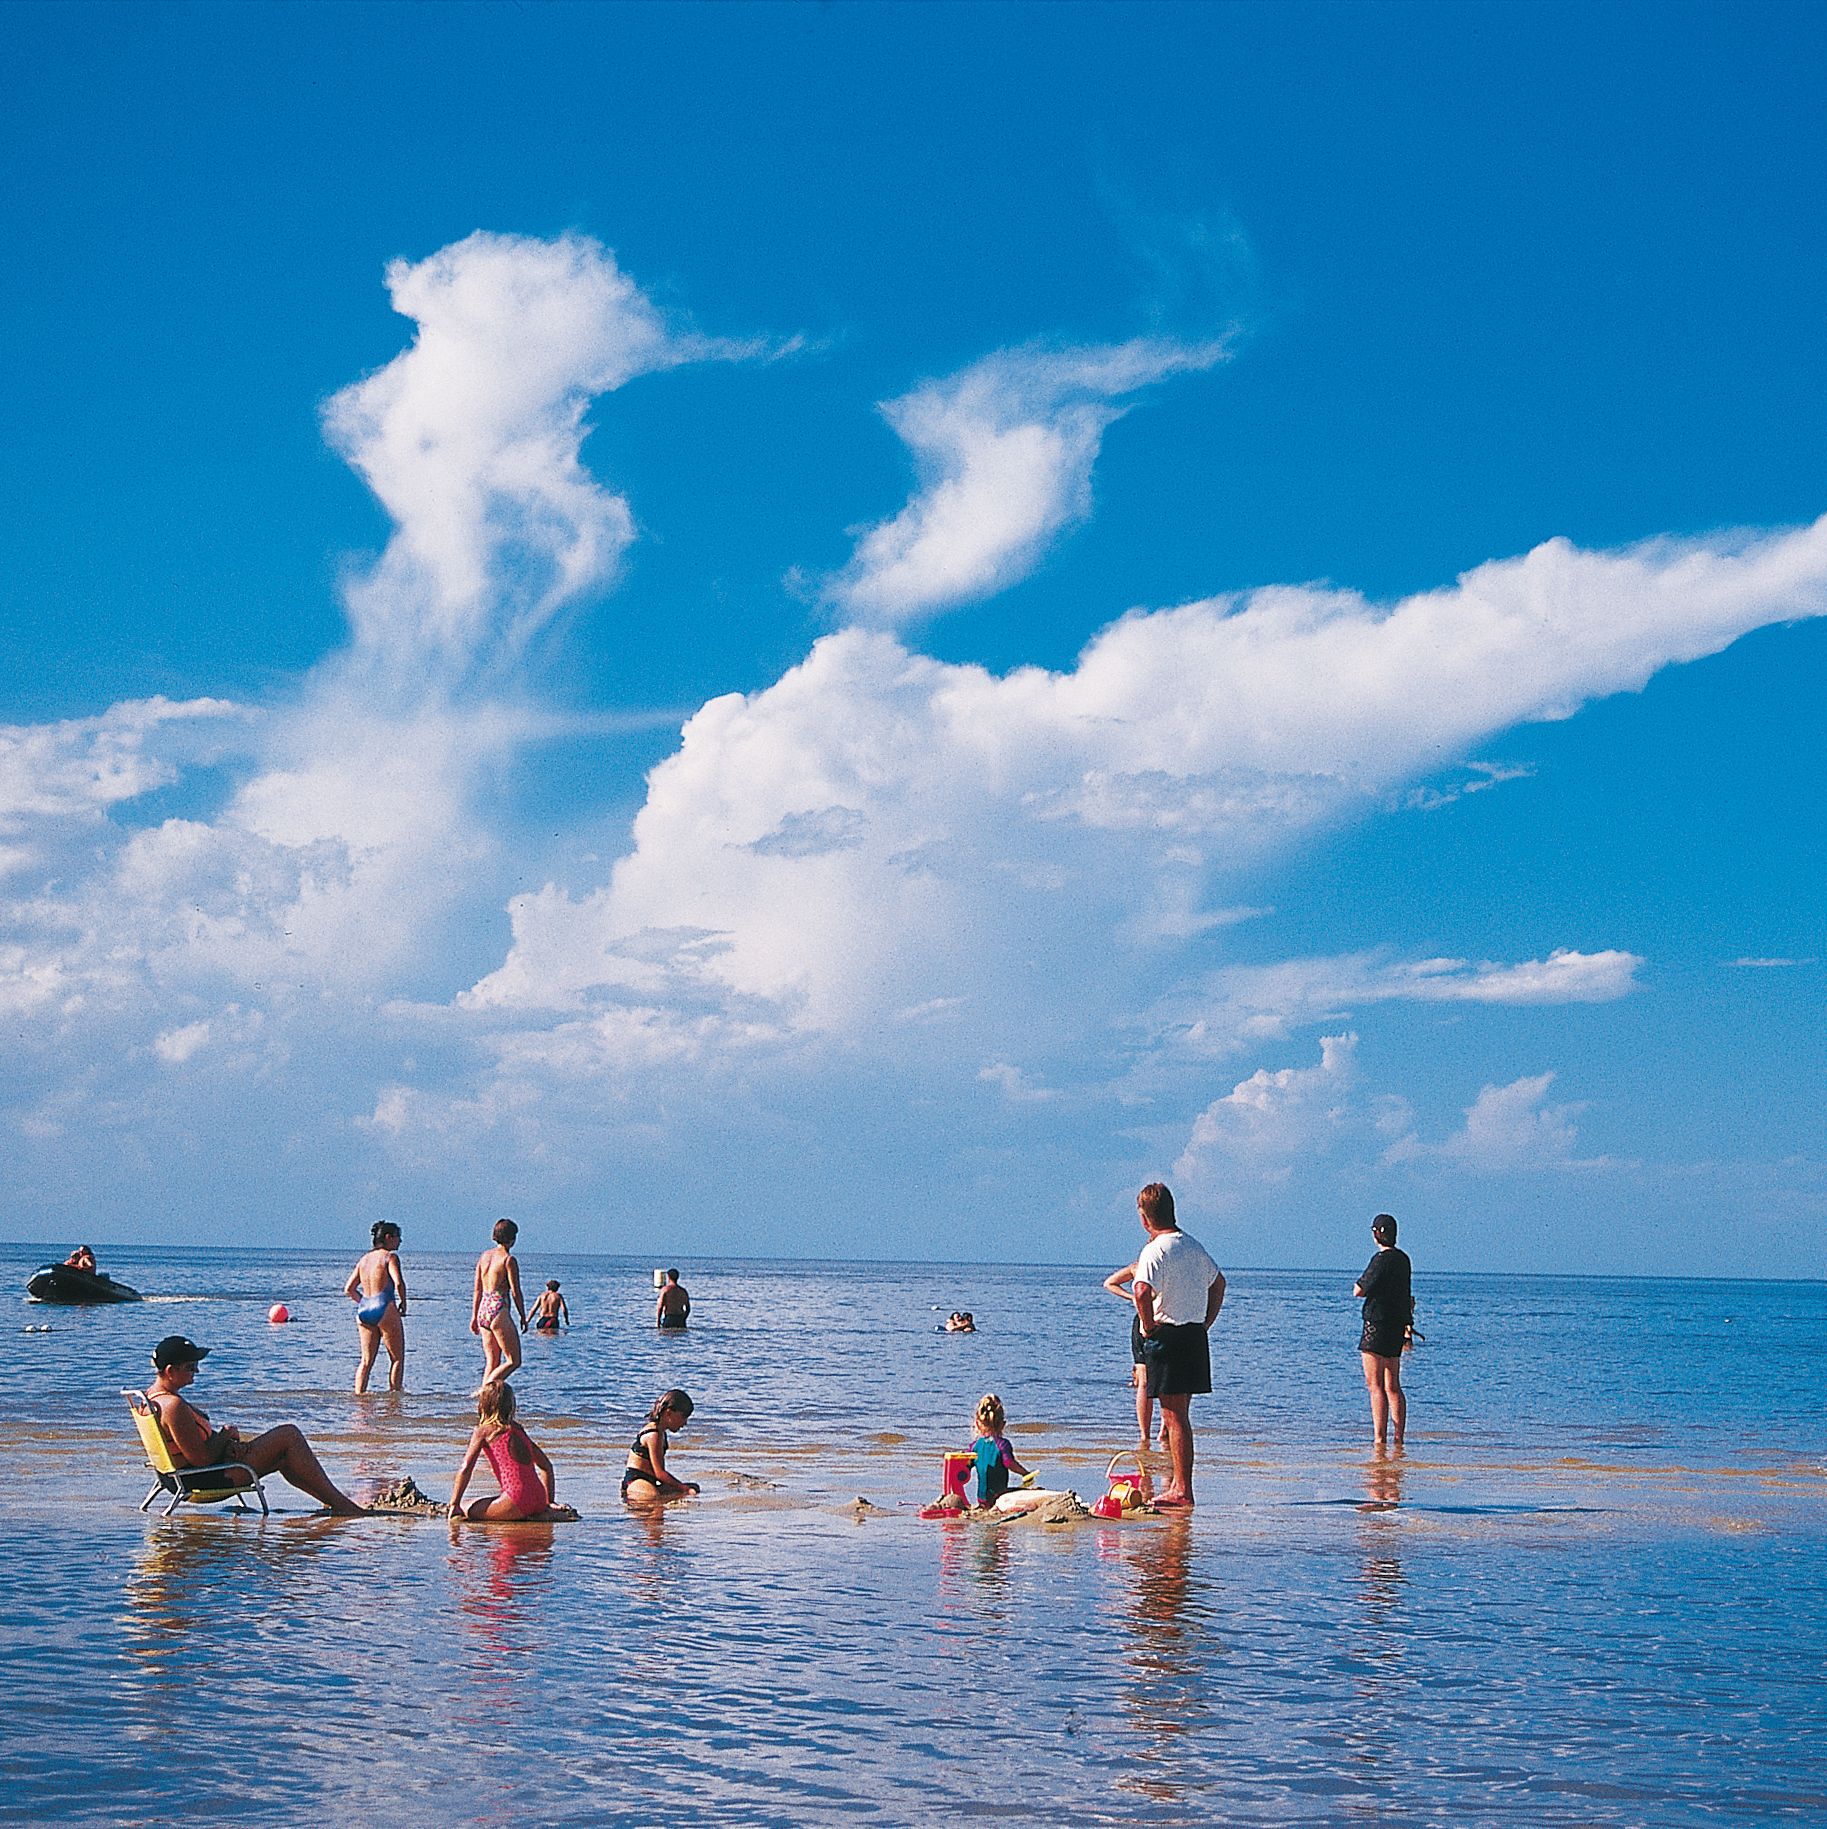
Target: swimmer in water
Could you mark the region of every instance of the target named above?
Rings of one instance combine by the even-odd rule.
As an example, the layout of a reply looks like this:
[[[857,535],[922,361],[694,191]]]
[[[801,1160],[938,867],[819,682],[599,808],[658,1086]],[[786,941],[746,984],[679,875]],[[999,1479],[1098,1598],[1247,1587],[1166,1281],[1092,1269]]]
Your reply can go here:
[[[973,1333],[975,1329],[974,1317],[970,1311],[953,1311],[943,1329],[948,1333]]]
[[[561,1293],[560,1281],[551,1278],[536,1301],[531,1314],[531,1326],[533,1331],[556,1333],[562,1325],[568,1328],[570,1321],[567,1303]]]
[[[621,1487],[624,1502],[645,1508],[673,1498],[696,1495],[700,1489],[696,1483],[681,1481],[668,1471],[665,1463],[669,1433],[684,1428],[695,1407],[688,1393],[672,1388],[660,1396],[630,1446]]]
[[[556,1508],[555,1475],[551,1461],[515,1419],[517,1402],[512,1387],[503,1380],[484,1384],[477,1398],[478,1419],[457,1474],[449,1505],[449,1516],[474,1521],[544,1521],[574,1515]],[[498,1495],[463,1508],[463,1496],[478,1459],[485,1456],[500,1488]]]
[[[686,1328],[691,1308],[689,1293],[680,1282],[680,1272],[676,1267],[666,1270],[665,1280],[657,1295],[655,1316],[656,1326],[663,1330],[681,1330]]]
[[[473,1283],[470,1331],[482,1339],[485,1353],[484,1385],[508,1379],[522,1362],[521,1343],[509,1305],[518,1312],[521,1329],[526,1327],[528,1317],[520,1285],[518,1263],[511,1250],[518,1237],[518,1227],[510,1218],[497,1221],[492,1231],[493,1245],[478,1259]]]
[[[345,1295],[355,1301],[360,1353],[354,1391],[364,1395],[381,1345],[385,1344],[390,1357],[389,1391],[402,1391],[405,1353],[403,1321],[406,1310],[406,1288],[398,1250],[403,1235],[397,1222],[376,1221],[371,1228],[372,1248],[359,1259],[345,1285]]]

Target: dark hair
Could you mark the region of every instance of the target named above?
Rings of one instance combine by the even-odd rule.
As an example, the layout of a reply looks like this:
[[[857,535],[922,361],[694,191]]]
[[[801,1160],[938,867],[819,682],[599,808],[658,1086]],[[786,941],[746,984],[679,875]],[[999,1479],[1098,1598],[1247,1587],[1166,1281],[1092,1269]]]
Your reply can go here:
[[[496,1222],[492,1230],[492,1237],[495,1243],[504,1246],[511,1246],[517,1238],[519,1228],[513,1220],[504,1217]]]
[[[547,1279],[546,1288],[551,1291],[558,1291],[560,1287],[560,1282],[556,1279]]]
[[[666,1272],[667,1279],[674,1283],[679,1282],[681,1273],[678,1268],[669,1268]]]
[[[1137,1196],[1138,1208],[1149,1225],[1158,1230],[1177,1229],[1174,1201],[1170,1190],[1163,1184],[1157,1182],[1146,1185]]]
[[[674,1410],[683,1418],[689,1418],[693,1413],[695,1407],[689,1394],[681,1389],[674,1388],[663,1392],[650,1411],[648,1422],[653,1424],[658,1422],[662,1414],[669,1410]]]
[[[371,1226],[371,1237],[373,1249],[383,1249],[383,1241],[390,1235],[398,1240],[402,1235],[401,1226],[396,1222],[385,1220],[378,1220]]]
[[[1393,1215],[1381,1213],[1374,1217],[1372,1224],[1373,1235],[1380,1244],[1393,1244],[1397,1236],[1397,1222]]]

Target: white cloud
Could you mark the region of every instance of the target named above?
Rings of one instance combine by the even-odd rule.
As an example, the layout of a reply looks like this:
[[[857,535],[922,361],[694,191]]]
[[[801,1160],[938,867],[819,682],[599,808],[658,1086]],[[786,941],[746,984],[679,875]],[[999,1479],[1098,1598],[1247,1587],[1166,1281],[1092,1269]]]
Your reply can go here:
[[[1141,339],[1117,346],[1064,349],[1033,347],[999,352],[946,379],[931,381],[881,408],[916,457],[920,490],[897,516],[864,532],[847,568],[829,585],[829,594],[853,620],[892,625],[989,594],[1031,571],[1052,537],[1091,509],[1091,474],[1106,427],[1124,411],[1120,399],[1177,372],[1207,368],[1224,357],[1224,345]]]
[[[1006,1061],[998,1061],[986,1065],[980,1069],[978,1076],[980,1081],[997,1086],[1010,1103],[1023,1104],[1047,1102],[1059,1096],[1054,1090],[1034,1084],[1020,1068]]]
[[[396,526],[379,564],[346,591],[358,657],[378,658],[388,670],[437,668],[458,677],[478,663],[511,661],[558,607],[608,580],[635,532],[628,501],[598,484],[579,462],[588,402],[642,374],[733,349],[673,331],[600,243],[572,234],[552,241],[478,232],[415,264],[396,260],[386,274],[395,309],[418,325],[413,345],[373,375],[333,396],[324,411],[325,434],[376,492]]]
[[[1729,962],[1733,967],[1762,970],[1783,969],[1811,965],[1817,962],[1813,957],[1766,957],[1746,956],[1737,958]]]
[[[248,718],[246,708],[212,697],[179,702],[155,697],[119,703],[100,715],[36,725],[0,725],[0,833],[17,833],[31,821],[101,816],[109,808],[175,782],[183,766],[210,758],[221,724]]]
[[[1209,1196],[1228,1166],[1270,1182],[1286,1180],[1297,1159],[1328,1151],[1345,1131],[1363,1122],[1355,1102],[1357,1035],[1346,1033],[1322,1038],[1320,1064],[1309,1068],[1260,1069],[1200,1113],[1173,1171],[1175,1178]]]
[[[1177,993],[1156,1009],[1153,1023],[1184,1047],[1207,1054],[1228,1054],[1251,1041],[1280,1037],[1301,1026],[1330,1021],[1365,1006],[1394,1001],[1531,1005],[1607,1002],[1631,992],[1642,958],[1626,951],[1556,949],[1545,959],[1508,964],[1445,958],[1398,962],[1379,952],[1285,960],[1269,966],[1235,966],[1214,971],[1192,991]]]
[[[187,1061],[207,1044],[211,1037],[211,1025],[206,1019],[172,1028],[161,1033],[154,1040],[154,1051],[160,1060],[169,1065],[179,1065]]]
[[[1575,1160],[1577,1137],[1574,1121],[1584,1104],[1549,1105],[1546,1100],[1555,1075],[1550,1072],[1527,1076],[1503,1086],[1485,1085],[1466,1112],[1464,1127],[1439,1145],[1436,1153],[1445,1160],[1477,1173],[1505,1173],[1552,1168],[1591,1168],[1605,1166],[1602,1159]]]

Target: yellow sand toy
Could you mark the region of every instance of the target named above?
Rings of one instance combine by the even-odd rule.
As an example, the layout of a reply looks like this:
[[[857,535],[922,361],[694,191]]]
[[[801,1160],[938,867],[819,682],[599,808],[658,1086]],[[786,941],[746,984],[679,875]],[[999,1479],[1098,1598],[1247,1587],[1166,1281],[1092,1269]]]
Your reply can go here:
[[[155,1407],[142,1391],[125,1388],[122,1393],[131,1411],[155,1482],[139,1509],[144,1513],[162,1490],[172,1496],[164,1515],[170,1515],[182,1503],[211,1504],[233,1499],[241,1511],[250,1511],[246,1497],[250,1490],[258,1500],[262,1516],[269,1512],[260,1477],[243,1462],[221,1462],[206,1468],[189,1468],[178,1465]],[[241,1482],[227,1476],[246,1475]]]

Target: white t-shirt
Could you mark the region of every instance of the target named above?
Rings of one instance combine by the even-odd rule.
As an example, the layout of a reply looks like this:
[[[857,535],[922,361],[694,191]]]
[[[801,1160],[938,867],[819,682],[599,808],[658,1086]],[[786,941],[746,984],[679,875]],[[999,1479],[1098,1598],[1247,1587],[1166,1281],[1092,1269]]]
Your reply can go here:
[[[1153,1292],[1156,1318],[1161,1323],[1180,1325],[1204,1321],[1210,1290],[1221,1274],[1213,1259],[1195,1239],[1180,1230],[1153,1235],[1137,1260],[1134,1282],[1147,1284]]]

